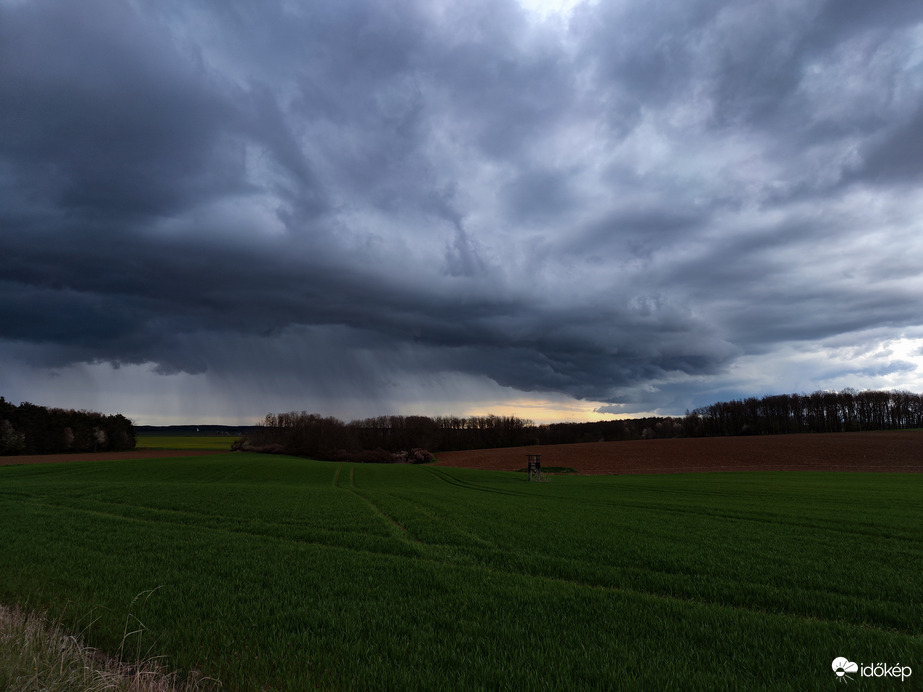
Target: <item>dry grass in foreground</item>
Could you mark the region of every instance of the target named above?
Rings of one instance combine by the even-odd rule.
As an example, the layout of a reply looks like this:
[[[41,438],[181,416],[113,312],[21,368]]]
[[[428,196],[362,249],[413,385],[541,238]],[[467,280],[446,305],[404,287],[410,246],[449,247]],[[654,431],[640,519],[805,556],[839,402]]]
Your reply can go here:
[[[220,689],[220,682],[193,674],[185,680],[180,679],[177,673],[168,671],[155,660],[150,659],[129,664],[106,656],[99,651],[82,645],[77,638],[64,632],[58,624],[49,622],[44,616],[24,612],[17,608],[0,605],[0,690],[25,692],[53,690],[57,692],[93,692],[107,690],[123,692],[195,692]]]

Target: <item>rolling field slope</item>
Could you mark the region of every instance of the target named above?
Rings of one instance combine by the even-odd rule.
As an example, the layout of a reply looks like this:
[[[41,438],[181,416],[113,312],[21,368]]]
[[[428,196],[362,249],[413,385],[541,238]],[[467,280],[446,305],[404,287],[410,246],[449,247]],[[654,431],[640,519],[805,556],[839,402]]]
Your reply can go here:
[[[920,596],[923,477],[917,474],[775,473],[557,477],[546,483],[528,483],[522,474],[427,466],[355,465],[236,453],[184,458],[0,467],[0,601],[47,611],[105,650],[165,656],[171,665],[217,677],[231,690],[374,689],[830,689],[836,682],[832,659],[909,664],[923,679],[923,603]]]

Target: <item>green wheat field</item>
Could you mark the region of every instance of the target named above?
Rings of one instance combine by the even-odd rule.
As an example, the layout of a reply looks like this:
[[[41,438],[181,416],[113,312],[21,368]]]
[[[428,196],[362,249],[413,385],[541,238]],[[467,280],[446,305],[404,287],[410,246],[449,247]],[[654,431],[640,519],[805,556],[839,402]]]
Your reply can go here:
[[[157,657],[179,671],[195,670],[220,679],[225,690],[383,689],[508,690],[676,689],[693,690],[837,690],[832,659],[910,665],[914,675],[900,689],[912,689],[923,680],[923,476],[907,474],[821,473],[732,473],[633,476],[557,476],[545,483],[529,483],[522,474],[424,466],[347,464],[238,453],[200,457],[0,467],[0,602],[48,613],[93,646],[128,656]],[[903,683],[856,678],[848,689],[882,689]]]
[[[230,451],[232,443],[236,438],[228,436],[184,435],[138,435],[136,442],[137,449],[206,450]]]

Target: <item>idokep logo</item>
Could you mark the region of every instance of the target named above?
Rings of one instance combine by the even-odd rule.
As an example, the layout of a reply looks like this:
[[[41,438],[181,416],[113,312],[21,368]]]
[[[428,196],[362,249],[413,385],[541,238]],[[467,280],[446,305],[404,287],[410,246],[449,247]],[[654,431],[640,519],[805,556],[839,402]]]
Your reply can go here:
[[[858,672],[858,665],[854,662],[849,661],[843,657],[836,657],[832,663],[832,667],[839,679],[853,679],[846,673],[854,673]]]
[[[858,664],[843,657],[836,657],[832,663],[832,668],[839,680],[844,681],[853,679],[849,673],[859,673],[861,677],[871,677],[880,678],[884,677],[899,678],[902,682],[913,673],[910,666],[892,665],[884,663],[865,664],[865,663]]]

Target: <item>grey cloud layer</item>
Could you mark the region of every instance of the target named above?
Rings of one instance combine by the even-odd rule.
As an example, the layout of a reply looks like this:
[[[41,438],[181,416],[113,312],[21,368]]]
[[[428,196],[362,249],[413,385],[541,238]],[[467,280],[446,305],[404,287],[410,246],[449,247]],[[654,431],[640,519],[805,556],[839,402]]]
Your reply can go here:
[[[362,352],[368,371],[469,372],[524,391],[544,390],[611,402],[636,400],[632,387],[715,375],[742,355],[770,351],[776,342],[815,340],[872,328],[918,326],[923,248],[913,192],[923,173],[923,9],[916,2],[603,2],[578,6],[568,21],[537,22],[512,2],[356,2],[297,7],[273,3],[137,7],[119,2],[0,3],[0,335],[37,364],[53,367],[75,362],[156,363],[162,372],[235,372],[245,362],[273,362],[306,372],[332,357],[323,334],[342,352]]]

